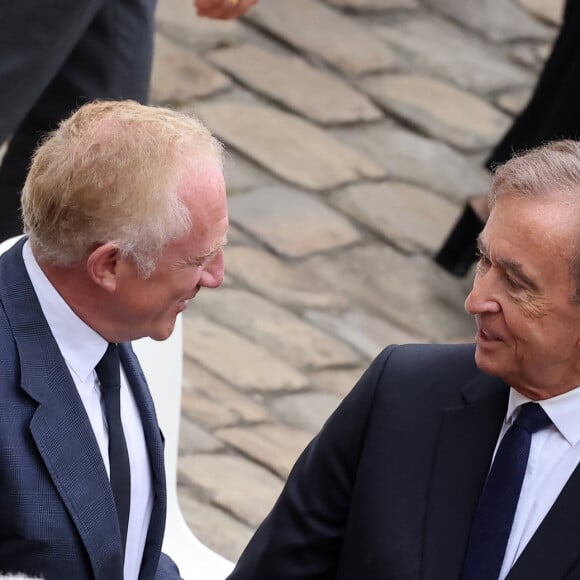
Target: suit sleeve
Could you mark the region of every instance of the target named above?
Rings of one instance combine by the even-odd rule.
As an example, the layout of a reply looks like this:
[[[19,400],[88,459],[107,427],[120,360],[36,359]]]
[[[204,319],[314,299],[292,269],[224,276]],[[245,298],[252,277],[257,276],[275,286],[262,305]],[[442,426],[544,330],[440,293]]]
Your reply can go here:
[[[178,567],[168,555],[161,553],[157,569],[155,576],[155,580],[182,580],[180,574]]]
[[[344,532],[349,515],[349,507],[361,448],[364,442],[366,426],[376,388],[393,347],[388,347],[374,362],[298,459],[275,506],[256,532],[228,580],[304,580],[308,579],[331,580],[335,577]]]

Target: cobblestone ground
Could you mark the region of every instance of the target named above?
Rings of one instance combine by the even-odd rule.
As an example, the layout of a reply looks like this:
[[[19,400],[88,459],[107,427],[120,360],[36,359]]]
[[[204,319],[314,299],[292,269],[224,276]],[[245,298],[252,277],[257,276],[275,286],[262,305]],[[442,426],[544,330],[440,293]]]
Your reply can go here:
[[[456,279],[438,270],[430,261],[467,197],[487,190],[488,176],[480,163],[527,100],[556,34],[563,0],[261,0],[258,8],[240,22],[217,23],[196,18],[188,0],[159,0],[152,100],[197,113],[228,148],[226,168],[232,226],[226,256],[226,281],[222,289],[200,293],[185,316],[184,384],[178,480],[181,505],[189,525],[203,542],[234,561],[275,500],[297,456],[377,353],[389,343],[470,340],[474,328],[462,305],[472,279]]]

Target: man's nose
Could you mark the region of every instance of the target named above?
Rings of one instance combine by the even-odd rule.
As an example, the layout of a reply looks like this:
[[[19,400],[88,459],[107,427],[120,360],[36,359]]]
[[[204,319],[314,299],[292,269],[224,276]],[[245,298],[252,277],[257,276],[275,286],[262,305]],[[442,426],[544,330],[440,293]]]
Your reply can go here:
[[[211,288],[217,288],[223,283],[224,275],[224,259],[223,250],[221,250],[204,268],[200,278],[200,286]]]
[[[484,313],[489,313],[498,312],[502,309],[496,295],[496,290],[497,284],[494,280],[494,275],[491,269],[483,273],[478,272],[475,277],[472,289],[465,301],[464,306],[466,311],[470,314],[475,316]]]

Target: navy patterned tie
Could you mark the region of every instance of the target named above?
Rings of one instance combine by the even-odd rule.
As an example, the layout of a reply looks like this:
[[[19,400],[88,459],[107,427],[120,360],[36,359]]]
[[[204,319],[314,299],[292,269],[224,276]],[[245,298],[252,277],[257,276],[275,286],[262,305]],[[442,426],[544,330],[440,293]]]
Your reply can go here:
[[[128,452],[122,426],[120,408],[120,362],[117,345],[112,342],[95,369],[99,378],[109,432],[109,449],[110,481],[117,511],[124,553],[126,545],[130,506],[130,468]]]
[[[503,438],[498,448],[489,474],[478,503],[470,534],[469,542],[463,566],[462,580],[497,580],[501,569],[526,469],[531,442],[532,434],[549,426],[552,422],[538,403],[525,403],[521,408],[518,416]]]

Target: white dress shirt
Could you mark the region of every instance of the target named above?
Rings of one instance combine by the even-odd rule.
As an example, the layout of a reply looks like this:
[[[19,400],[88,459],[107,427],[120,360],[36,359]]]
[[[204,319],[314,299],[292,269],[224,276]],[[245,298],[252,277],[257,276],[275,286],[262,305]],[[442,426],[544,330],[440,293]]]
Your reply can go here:
[[[48,280],[36,260],[27,241],[23,248],[24,264],[37,296],[44,315],[70,372],[89,419],[108,474],[109,474],[108,431],[100,387],[95,368],[105,352],[108,342],[80,319],[67,304]],[[121,369],[121,418],[129,454],[131,477],[131,501],[124,569],[124,580],[137,580],[140,568],[153,505],[151,469],[141,421],[138,409],[123,369]]]
[[[580,460],[580,387],[566,393],[540,402],[539,403],[553,423],[549,428],[534,433],[532,437],[529,457],[520,496],[506,550],[502,567],[498,580],[504,580],[508,573],[554,503]],[[498,445],[516,417],[520,407],[531,400],[510,388],[508,408],[498,441]]]

